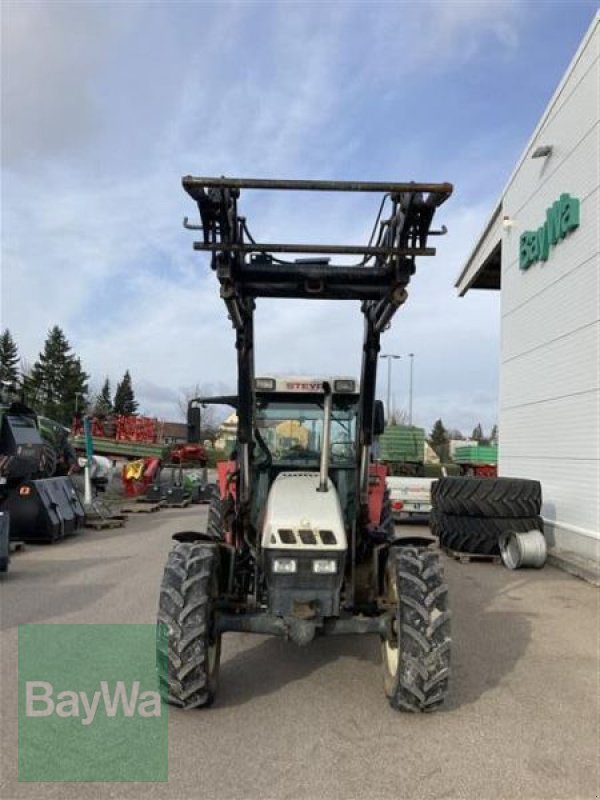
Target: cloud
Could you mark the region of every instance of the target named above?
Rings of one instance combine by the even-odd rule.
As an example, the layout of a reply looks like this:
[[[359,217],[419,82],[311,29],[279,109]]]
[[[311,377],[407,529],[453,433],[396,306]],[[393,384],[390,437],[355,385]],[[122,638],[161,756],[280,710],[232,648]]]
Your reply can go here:
[[[108,14],[99,4],[16,2],[3,2],[2,60],[3,64],[3,130],[2,153],[4,166],[32,166],[39,158],[64,157],[83,142],[94,138],[103,123],[97,101],[92,90],[98,72],[104,69],[111,56],[111,46],[117,43],[123,31],[122,24],[130,20],[132,8],[117,15]]]
[[[235,387],[233,334],[206,258],[191,251],[192,235],[179,227],[183,215],[193,216],[195,207],[179,186],[181,174],[249,174],[274,176],[443,180],[455,177],[474,194],[457,194],[439,214],[451,231],[439,244],[439,258],[420,262],[407,303],[384,338],[385,349],[415,353],[415,414],[426,425],[440,415],[449,426],[493,423],[498,330],[496,296],[456,298],[453,283],[510,166],[510,132],[490,126],[459,133],[451,140],[444,117],[460,126],[460,115],[436,107],[462,86],[460,69],[470,69],[486,47],[500,58],[514,57],[525,11],[518,3],[321,4],[319,14],[303,4],[70,4],[6,3],[5,30],[2,324],[10,326],[24,356],[33,361],[50,326],[58,322],[98,383],[108,374],[113,385],[130,368],[142,407],[161,416],[178,415],[177,398],[184,387],[199,383]],[[362,330],[358,304],[263,301],[257,311],[257,371],[359,373]],[[364,243],[378,206],[375,197],[273,195],[243,194],[242,206],[258,239]],[[407,361],[395,369],[398,404],[406,405]],[[503,148],[509,152],[503,162],[495,153]]]

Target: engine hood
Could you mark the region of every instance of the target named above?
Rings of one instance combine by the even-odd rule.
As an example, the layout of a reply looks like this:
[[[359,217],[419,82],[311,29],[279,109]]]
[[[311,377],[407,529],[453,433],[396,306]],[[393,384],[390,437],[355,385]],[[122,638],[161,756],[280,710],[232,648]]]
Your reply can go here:
[[[341,507],[336,489],[332,482],[328,479],[328,492],[317,492],[319,484],[319,472],[285,472],[280,474],[272,484],[268,497],[262,532],[262,548],[300,549],[347,550],[347,544]]]

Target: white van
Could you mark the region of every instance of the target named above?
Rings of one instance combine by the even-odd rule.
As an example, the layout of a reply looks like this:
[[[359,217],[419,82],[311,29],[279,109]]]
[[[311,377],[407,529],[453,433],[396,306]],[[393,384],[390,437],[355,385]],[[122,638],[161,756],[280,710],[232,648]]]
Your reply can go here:
[[[385,481],[390,493],[391,504],[393,520],[397,522],[418,517],[427,517],[431,510],[431,486],[438,478],[410,477],[400,476],[396,477],[388,476]]]

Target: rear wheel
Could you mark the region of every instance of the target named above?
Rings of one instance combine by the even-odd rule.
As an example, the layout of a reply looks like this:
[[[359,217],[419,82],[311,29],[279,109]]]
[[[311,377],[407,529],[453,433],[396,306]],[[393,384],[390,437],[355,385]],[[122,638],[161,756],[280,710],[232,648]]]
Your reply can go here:
[[[211,534],[215,539],[222,540],[224,532],[223,508],[223,504],[217,486],[213,487],[209,502],[207,529],[207,533]]]
[[[542,499],[540,482],[535,480],[511,478],[445,477],[433,484],[432,491],[433,504],[438,510],[447,514],[456,515],[491,517],[526,517],[535,516],[540,513]]]
[[[161,587],[157,624],[157,665],[161,694],[168,703],[187,709],[211,705],[216,694],[222,637],[214,632],[214,602],[218,593],[218,563],[217,548],[203,543],[187,543],[179,542],[170,550]]]
[[[40,473],[43,478],[49,478],[54,476],[57,468],[57,454],[55,449],[48,442],[44,441],[41,450],[39,468]]]
[[[439,538],[441,546],[449,550],[466,553],[476,554],[499,555],[499,540],[501,535],[508,532],[525,532],[531,530],[538,530],[543,532],[543,521],[541,517],[508,518],[502,517],[480,517],[456,516],[438,513],[432,523],[432,530]]]
[[[392,638],[382,641],[382,657],[384,673],[384,688],[391,705],[397,710],[413,712],[430,712],[441,706],[447,695],[450,657],[450,612],[448,608],[448,592],[438,554],[425,548],[415,547],[394,547],[389,554],[385,578],[387,603],[396,609]]]

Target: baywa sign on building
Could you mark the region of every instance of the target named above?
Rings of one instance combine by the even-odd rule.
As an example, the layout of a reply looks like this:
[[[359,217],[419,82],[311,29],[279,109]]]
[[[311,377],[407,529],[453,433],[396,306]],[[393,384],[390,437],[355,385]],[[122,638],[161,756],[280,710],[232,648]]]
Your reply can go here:
[[[547,261],[550,253],[550,248],[555,246],[571,232],[579,226],[580,220],[580,200],[564,192],[560,197],[551,207],[547,209],[545,222],[535,231],[526,231],[521,234],[520,241],[520,257],[519,262],[521,270],[525,270],[538,261]]]
[[[155,625],[80,625],[41,624],[19,626],[19,733],[18,772],[20,781],[144,781],[168,781],[168,729],[167,708],[161,699],[156,669],[155,652],[157,629]]]

